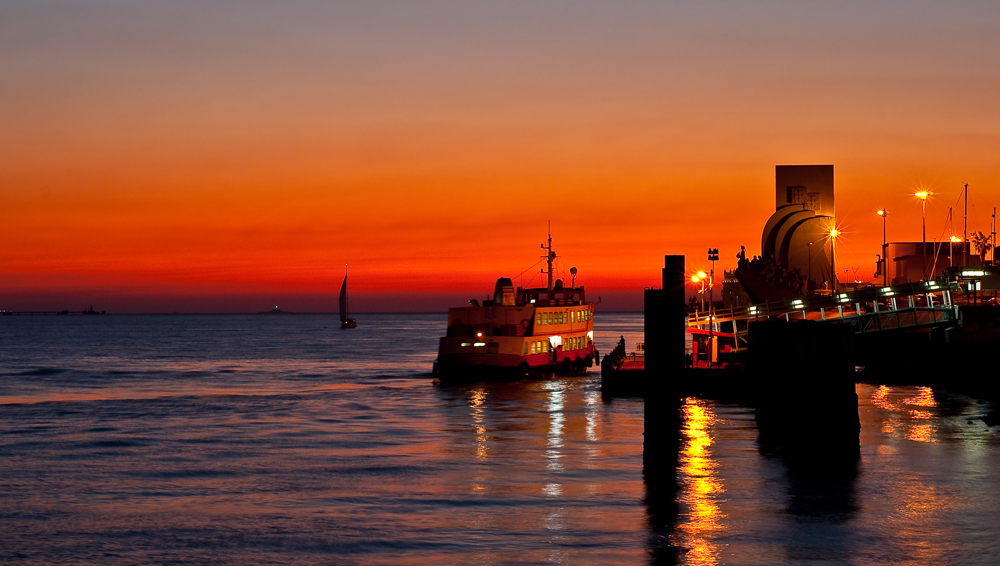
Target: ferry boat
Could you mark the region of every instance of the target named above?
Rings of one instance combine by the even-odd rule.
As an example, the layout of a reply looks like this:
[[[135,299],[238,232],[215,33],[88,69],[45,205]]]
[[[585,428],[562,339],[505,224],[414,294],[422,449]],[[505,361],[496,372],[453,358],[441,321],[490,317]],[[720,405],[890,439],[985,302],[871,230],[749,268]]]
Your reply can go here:
[[[492,298],[484,301],[470,300],[468,306],[449,308],[447,334],[440,338],[438,357],[433,366],[433,374],[444,380],[473,380],[494,377],[520,378],[530,376],[579,374],[591,367],[599,354],[594,347],[593,317],[595,304],[586,301],[584,286],[575,287],[576,267],[569,269],[573,281],[568,288],[561,279],[554,279],[553,263],[557,256],[552,249],[552,239],[549,233],[547,244],[541,246],[545,251],[547,288],[515,288],[510,277],[502,277],[497,280]]]

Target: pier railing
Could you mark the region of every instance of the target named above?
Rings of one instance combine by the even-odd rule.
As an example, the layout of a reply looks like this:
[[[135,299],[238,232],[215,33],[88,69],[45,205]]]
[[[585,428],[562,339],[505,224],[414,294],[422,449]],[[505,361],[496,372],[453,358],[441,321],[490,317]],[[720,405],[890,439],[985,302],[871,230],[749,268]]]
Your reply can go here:
[[[688,316],[688,327],[704,328],[712,325],[717,331],[720,323],[733,321],[739,343],[741,338],[745,338],[746,326],[735,323],[780,317],[790,320],[808,319],[823,322],[850,324],[858,333],[939,325],[953,321],[957,318],[957,309],[952,300],[952,293],[959,290],[958,282],[947,280],[932,280],[885,287],[871,287],[855,291],[807,297],[785,301],[777,301],[707,312],[694,312]]]

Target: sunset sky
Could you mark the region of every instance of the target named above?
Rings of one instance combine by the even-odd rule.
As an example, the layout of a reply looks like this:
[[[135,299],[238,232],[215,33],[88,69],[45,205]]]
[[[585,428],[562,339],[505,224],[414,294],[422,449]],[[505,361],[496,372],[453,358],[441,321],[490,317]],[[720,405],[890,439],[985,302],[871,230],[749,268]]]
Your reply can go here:
[[[490,293],[497,276],[539,284],[537,263],[549,220],[563,271],[576,265],[592,299],[601,294],[605,310],[641,309],[642,287],[658,284],[663,254],[687,254],[689,268],[704,268],[707,247],[720,247],[720,268],[733,267],[740,244],[757,255],[764,223],[774,210],[775,164],[834,164],[838,223],[844,232],[837,263],[870,280],[883,235],[877,208],[887,207],[889,241],[920,241],[919,187],[935,192],[927,208],[927,240],[948,238],[947,210],[955,206],[955,231],[962,231],[961,184],[970,184],[969,229],[987,232],[1000,194],[1000,3],[993,1],[557,1],[304,1],[0,0],[0,310],[79,310],[89,305],[111,312],[249,312],[265,310],[334,311],[345,264],[349,264],[354,311],[438,311]]]

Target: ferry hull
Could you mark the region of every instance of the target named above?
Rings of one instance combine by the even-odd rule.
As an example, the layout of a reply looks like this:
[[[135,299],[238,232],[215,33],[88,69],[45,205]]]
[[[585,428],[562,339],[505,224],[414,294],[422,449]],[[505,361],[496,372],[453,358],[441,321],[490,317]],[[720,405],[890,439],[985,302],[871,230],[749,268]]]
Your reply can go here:
[[[529,365],[521,359],[508,359],[498,360],[480,359],[488,356],[478,356],[473,359],[460,359],[439,358],[433,365],[433,375],[443,382],[464,382],[490,380],[514,380],[547,376],[568,376],[585,374],[591,365],[588,359],[583,358],[575,362],[545,363],[537,365]]]
[[[584,374],[593,364],[593,354],[589,348],[564,355],[560,351],[558,355],[540,354],[524,356],[504,354],[466,353],[441,354],[433,367],[433,375],[447,381],[475,381],[489,379],[517,379],[550,375],[559,376]]]

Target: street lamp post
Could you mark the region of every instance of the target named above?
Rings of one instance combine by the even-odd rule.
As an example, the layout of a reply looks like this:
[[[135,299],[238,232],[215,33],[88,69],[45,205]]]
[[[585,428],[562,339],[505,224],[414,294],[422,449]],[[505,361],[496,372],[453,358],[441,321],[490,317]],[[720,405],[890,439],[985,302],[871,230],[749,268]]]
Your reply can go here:
[[[887,268],[887,250],[886,227],[886,219],[888,215],[888,211],[884,208],[877,211],[877,214],[883,218],[883,237],[881,266],[883,275],[883,287],[888,287]]]
[[[923,280],[927,280],[927,272],[926,235],[926,201],[931,192],[924,190],[915,193],[915,196],[921,200],[922,216],[922,245],[921,254],[923,261],[923,267],[922,276]]]
[[[837,289],[837,275],[835,267],[835,239],[841,232],[835,228],[832,228],[829,233],[831,245],[831,289],[835,292]]]
[[[719,250],[716,248],[708,248],[708,259],[713,264],[710,273],[709,286],[708,284],[710,297],[709,306],[709,367],[713,367],[715,361],[714,357],[717,350],[715,345],[714,328],[714,269],[715,263],[719,258]]]
[[[807,295],[811,296],[812,292],[811,283],[811,263],[812,255],[811,248],[815,242],[808,242],[808,264],[807,287]]]
[[[704,312],[704,304],[705,282],[707,275],[705,272],[700,271],[696,273],[698,274],[692,276],[692,281],[696,283],[701,283],[701,287],[699,291],[698,291],[701,296],[701,311]]]

